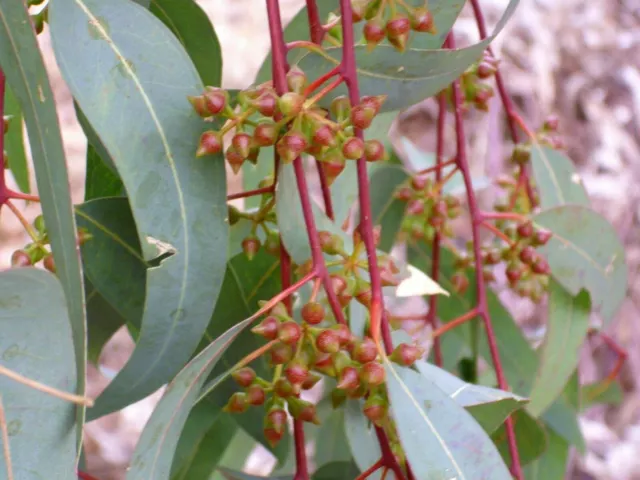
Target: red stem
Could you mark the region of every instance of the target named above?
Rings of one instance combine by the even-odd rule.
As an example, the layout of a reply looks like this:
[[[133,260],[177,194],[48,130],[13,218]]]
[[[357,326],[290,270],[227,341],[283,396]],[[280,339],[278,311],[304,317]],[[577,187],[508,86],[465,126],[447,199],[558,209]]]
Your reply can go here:
[[[433,172],[441,172],[441,170],[445,167],[456,163],[456,159],[454,158],[444,162],[440,162],[436,165],[423,170],[417,172],[418,175],[422,175],[427,174]],[[445,107],[446,105],[446,95],[445,98]],[[439,99],[439,103],[440,105],[440,101]],[[438,134],[439,136],[439,132],[438,130]]]
[[[600,336],[604,342],[618,357],[616,363],[611,371],[607,376],[605,380],[608,383],[612,381],[617,377],[621,370],[628,356],[627,351],[618,345],[616,341],[614,340],[608,335],[602,332],[598,332]]]
[[[304,424],[302,420],[294,420],[294,443],[295,447],[296,469],[294,480],[309,480],[309,475],[307,462],[307,458],[305,450],[304,431]]]
[[[508,391],[508,385],[504,373],[493,327],[488,309],[485,282],[483,276],[483,268],[480,239],[479,226],[483,219],[477,203],[466,154],[466,142],[462,112],[463,100],[459,81],[454,81],[453,86],[454,108],[456,131],[457,162],[464,179],[467,195],[468,204],[471,220],[476,282],[477,310],[483,322],[499,388]],[[508,417],[505,424],[511,460],[511,471],[517,480],[523,480],[523,474],[516,442],[512,418]],[[449,44],[451,48],[455,48],[455,40],[453,35],[449,33]]]
[[[319,45],[321,44],[324,37],[324,30],[320,19],[319,14],[318,8],[315,0],[306,0],[307,11],[310,30],[311,41]]]
[[[396,474],[396,480],[405,480],[406,476],[405,476],[392,451],[386,434],[382,428],[375,426],[375,432],[381,449],[382,457],[385,466]]]
[[[528,222],[529,220],[526,216],[513,212],[480,212],[479,215],[482,221],[489,220],[509,220],[524,223]]]
[[[439,112],[438,114],[436,140],[436,164],[435,168],[436,180],[438,184],[442,179],[442,174],[444,143],[444,134],[446,115],[446,98],[445,94],[441,94],[438,98]],[[432,269],[431,276],[434,281],[438,283],[440,264],[440,258],[441,238],[440,233],[436,230],[432,247]],[[437,316],[436,318],[438,295],[431,295],[429,301],[429,311],[427,315],[427,321],[435,333],[437,326]],[[436,335],[433,339],[434,357],[436,365],[440,367],[443,365],[443,359],[440,338]]]
[[[320,161],[316,159],[315,161],[320,183],[325,211],[328,218],[335,221],[335,216],[332,204],[331,194],[328,182],[325,171],[323,169]]]
[[[325,73],[310,83],[307,87],[304,92],[304,96],[307,97],[321,85],[331,78],[339,74],[340,72],[340,64],[329,71]]]
[[[477,308],[473,308],[473,309],[455,319],[450,321],[436,329],[432,333],[432,337],[436,340],[445,333],[473,319],[479,315],[479,312]]]
[[[383,467],[384,463],[383,458],[381,458],[370,467],[359,475],[356,479],[357,480],[365,480],[371,475],[381,468]]]
[[[97,478],[85,472],[78,470],[77,473],[78,478],[81,480],[98,480]]]
[[[503,232],[493,225],[485,222],[481,222],[480,226],[488,230],[501,239],[506,243],[511,246],[514,246],[514,241],[513,241]]]
[[[1,68],[0,71],[0,118],[2,121],[0,135],[0,208],[10,198],[9,193],[6,187],[5,178],[4,148],[4,102],[6,78]]]
[[[274,184],[269,186],[260,188],[252,190],[231,194],[227,196],[227,201],[254,196],[260,195],[266,193],[272,193],[274,190]]]

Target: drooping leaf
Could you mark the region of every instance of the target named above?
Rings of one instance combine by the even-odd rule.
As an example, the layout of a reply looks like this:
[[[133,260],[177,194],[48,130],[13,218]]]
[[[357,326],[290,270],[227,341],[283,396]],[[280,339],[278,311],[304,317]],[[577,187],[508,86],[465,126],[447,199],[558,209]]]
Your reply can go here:
[[[540,351],[540,360],[537,373],[530,396],[528,411],[536,417],[545,411],[563,391],[565,385],[578,365],[580,349],[586,337],[589,327],[589,319],[591,307],[589,295],[586,291],[582,291],[575,297],[567,292],[552,279],[549,286],[548,321],[545,339]]]
[[[125,319],[111,306],[85,276],[85,289],[87,297],[86,301],[88,340],[88,360],[97,366],[103,348],[116,331],[126,323]]]
[[[198,72],[203,83],[208,86],[220,86],[222,78],[222,53],[216,33],[207,15],[194,0],[151,0],[150,11],[158,17],[175,35],[189,55]]]
[[[568,204],[583,205],[588,206],[590,202],[577,170],[570,159],[561,152],[535,143],[531,148],[531,163],[540,197],[540,207],[545,209]]]
[[[548,209],[534,216],[533,220],[537,225],[553,232],[553,236],[549,242],[538,250],[548,261],[553,276],[570,294],[577,295],[583,288],[589,291],[593,309],[600,312],[605,322],[611,321],[625,296],[627,281],[627,269],[624,248],[611,224],[603,217],[587,207],[569,205]]]
[[[525,480],[540,480],[563,479],[565,475],[569,458],[569,452],[570,446],[566,440],[552,431],[547,429],[547,448],[540,458],[525,467],[524,472]]]
[[[617,381],[609,381],[605,380],[585,385],[580,389],[580,397],[581,403],[580,407],[581,411],[586,410],[592,406],[602,404],[618,405],[624,400],[624,393],[620,385]]]
[[[96,402],[90,417],[95,418],[119,409],[148,395],[176,374],[195,350],[208,323],[221,285],[226,257],[227,234],[225,173],[222,161],[195,161],[193,152],[204,126],[185,97],[201,92],[203,87],[195,68],[180,44],[161,22],[145,9],[129,1],[121,0],[106,3],[95,0],[60,0],[50,4],[49,17],[54,49],[61,71],[77,102],[113,159],[126,188],[142,246],[150,241],[173,250],[174,254],[147,272],[145,308],[141,332],[133,356]],[[87,25],[87,28],[68,28],[68,24]]]
[[[543,423],[539,420],[533,417],[526,410],[517,410],[511,417],[513,422],[517,446],[521,465],[525,465],[530,463],[540,457],[546,449],[547,443],[547,437]],[[506,428],[504,425],[492,433],[491,437],[497,447],[505,462],[510,462],[510,455],[506,432]]]
[[[67,169],[53,94],[28,12],[23,2],[2,2],[0,6],[0,66],[4,72],[9,86],[19,102],[26,124],[36,176],[37,185],[58,276],[65,293],[73,337],[78,382],[77,387],[79,394],[84,394],[86,373],[86,323],[83,282],[80,262],[76,247],[76,228],[73,213]],[[81,430],[84,419],[84,408],[78,408],[78,443],[81,439]]]
[[[326,464],[317,470],[312,476],[312,480],[352,480],[359,475],[359,471],[353,462],[347,461],[338,461]]]
[[[415,363],[419,372],[433,383],[452,399],[465,408],[485,430],[487,433],[491,433],[501,425],[510,414],[527,404],[527,399],[496,389],[464,382],[457,377],[442,369],[423,361],[419,361]]]
[[[6,151],[9,161],[9,168],[20,190],[25,193],[30,193],[29,169],[25,150],[23,125],[24,127],[24,120],[21,108],[17,98],[13,93],[10,87],[5,87],[4,106],[4,115],[12,117],[9,122],[10,127],[8,131],[4,136],[4,150]]]
[[[510,473],[488,435],[466,410],[459,405],[427,378],[409,369],[393,366],[386,360],[385,365],[388,392],[391,410],[402,446],[416,478],[451,478],[455,477],[470,479],[511,479]]]
[[[487,46],[503,28],[518,4],[518,0],[511,0],[491,35],[483,41],[468,47],[454,50],[424,50],[410,47],[401,55],[390,45],[379,44],[374,52],[368,52],[366,45],[355,45],[355,51],[361,95],[388,95],[387,99],[382,107],[382,111],[397,111],[417,103],[439,92],[459,76],[480,57]],[[296,56],[296,64],[311,78],[316,78],[338,65],[342,58],[342,46],[329,46],[325,48],[326,56],[313,52],[307,51]],[[346,86],[340,86],[324,97],[320,104],[325,107],[337,96],[346,94]]]
[[[144,479],[165,480],[170,478],[172,462],[179,438],[189,414],[206,379],[229,346],[252,321],[248,319],[237,324],[220,336],[189,362],[173,380],[168,387],[144,429],[133,456],[131,464],[127,474],[127,480]]]
[[[364,402],[357,400],[348,400],[345,406],[345,430],[351,453],[354,460],[362,473],[381,458],[381,451],[374,429],[368,420],[364,415],[362,410]],[[372,480],[379,480],[381,477],[381,472],[377,472],[368,477]]]
[[[0,346],[2,366],[27,378],[66,392],[75,392],[77,382],[73,341],[65,295],[57,278],[48,272],[33,268],[13,269],[0,273]],[[1,400],[5,409],[14,479],[54,478],[72,478],[75,474],[76,446],[76,436],[74,428],[76,405],[21,384],[0,374]],[[7,479],[4,461],[0,461],[3,477]]]

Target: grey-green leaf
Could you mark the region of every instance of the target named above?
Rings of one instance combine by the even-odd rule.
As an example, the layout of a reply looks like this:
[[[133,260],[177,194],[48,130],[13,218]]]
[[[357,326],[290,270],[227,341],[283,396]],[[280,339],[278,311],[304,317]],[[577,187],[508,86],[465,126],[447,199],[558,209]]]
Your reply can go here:
[[[363,402],[358,400],[348,400],[345,406],[345,429],[352,456],[361,471],[363,472],[376,462],[381,456],[381,451],[374,429],[362,412]],[[381,476],[380,472],[377,472],[368,477],[372,480],[379,480]]]
[[[548,209],[534,216],[533,220],[537,226],[545,228],[553,232],[553,238],[538,251],[547,258],[553,277],[569,292],[576,296],[583,288],[590,292],[593,309],[599,312],[606,322],[611,321],[625,296],[627,281],[627,269],[624,248],[611,224],[603,217],[589,208],[583,206],[567,205]]]
[[[174,376],[194,352],[210,318],[221,284],[227,257],[226,188],[224,163],[215,159],[196,161],[193,151],[205,126],[185,97],[199,93],[203,88],[198,73],[179,42],[167,28],[147,10],[128,0],[115,0],[107,3],[96,0],[58,0],[49,6],[49,16],[54,50],[63,75],[80,107],[114,161],[128,194],[143,249],[147,243],[162,245],[173,252],[172,256],[147,271],[146,296],[142,330],[135,350],[128,363],[97,400],[90,417],[95,418],[119,409],[148,395]]]
[[[239,323],[220,336],[205,349],[188,363],[169,385],[163,397],[155,409],[142,434],[135,451],[127,476],[127,480],[168,480],[170,477],[172,461],[180,435],[190,412],[207,377],[226,350],[235,339],[251,323],[248,319]]]
[[[73,213],[67,169],[53,94],[27,9],[23,2],[1,2],[0,7],[0,65],[4,72],[9,86],[19,101],[27,127],[39,195],[57,270],[57,275],[65,292],[73,336],[73,345],[76,361],[78,394],[84,394],[86,371],[86,320],[84,300],[84,288],[80,261],[76,246],[76,227]],[[85,408],[78,408],[78,442],[80,442]]]
[[[531,148],[531,163],[540,197],[540,207],[545,209],[568,204],[584,205],[588,206],[590,202],[586,191],[582,183],[581,178],[571,160],[562,153],[549,147],[535,144]]]
[[[591,308],[589,294],[583,290],[575,297],[567,292],[552,278],[549,288],[548,313],[547,329],[544,343],[540,350],[538,371],[530,395],[530,403],[527,410],[535,416],[539,416],[562,394],[564,387],[578,365],[580,351],[589,329],[589,321]]]
[[[65,296],[58,279],[48,272],[33,268],[7,270],[0,274],[0,347],[2,366],[28,378],[63,391],[74,392],[77,386],[76,369],[72,335]],[[0,393],[6,416],[14,478],[28,480],[47,478],[69,479],[74,477],[76,456],[75,405],[19,383],[0,374]],[[2,475],[6,478],[4,462],[0,461]]]
[[[547,449],[541,457],[532,463],[526,466],[524,473],[526,480],[542,480],[561,479],[565,478],[569,455],[570,446],[566,440],[552,431],[547,430],[548,440]]]
[[[510,480],[511,476],[499,453],[487,434],[466,410],[459,405],[427,378],[412,370],[391,365],[387,360],[385,367],[387,378],[387,387],[392,413],[395,420],[399,437],[416,478],[427,480],[448,480],[452,478],[471,480],[475,479]]]

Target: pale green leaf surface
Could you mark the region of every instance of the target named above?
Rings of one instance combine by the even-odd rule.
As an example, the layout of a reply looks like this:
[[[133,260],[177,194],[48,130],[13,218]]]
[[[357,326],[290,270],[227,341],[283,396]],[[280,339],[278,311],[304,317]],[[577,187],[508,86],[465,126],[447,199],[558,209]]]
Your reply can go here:
[[[540,208],[546,209],[562,205],[573,204],[589,206],[590,202],[586,191],[583,185],[581,178],[571,160],[562,153],[549,147],[535,144],[531,148],[531,164],[540,198]]]
[[[363,472],[377,461],[381,456],[381,450],[373,427],[363,413],[362,410],[364,402],[359,400],[347,400],[345,407],[345,422],[344,427],[352,456],[360,471]],[[381,476],[381,472],[377,472],[368,477],[370,480],[380,480]]]

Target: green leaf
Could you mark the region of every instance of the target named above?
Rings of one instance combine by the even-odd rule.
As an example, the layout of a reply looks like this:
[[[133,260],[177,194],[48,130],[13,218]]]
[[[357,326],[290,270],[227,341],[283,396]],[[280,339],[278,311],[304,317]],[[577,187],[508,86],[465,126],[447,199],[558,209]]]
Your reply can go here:
[[[175,35],[189,55],[198,72],[203,83],[208,86],[220,86],[222,78],[222,54],[219,42],[214,29],[207,15],[194,0],[151,0],[150,11],[158,17]]]
[[[87,201],[99,198],[121,196],[125,194],[122,182],[117,173],[110,169],[100,156],[96,148],[89,144],[87,145],[87,163],[85,183],[85,201]]]
[[[5,87],[4,106],[4,115],[11,117],[9,130],[4,136],[4,148],[7,154],[9,161],[9,168],[20,190],[25,193],[30,193],[30,187],[29,170],[24,143],[24,133],[23,126],[24,120],[21,108],[17,98],[9,87]]]
[[[23,2],[2,2],[0,6],[0,66],[4,71],[9,86],[18,99],[25,119],[36,176],[37,186],[58,275],[65,293],[73,337],[78,382],[77,387],[79,394],[84,394],[86,373],[86,324],[83,282],[80,261],[76,247],[76,228],[74,220],[67,169],[53,94],[28,12]],[[78,443],[81,439],[81,431],[85,416],[84,408],[77,408]]]
[[[312,480],[352,480],[358,476],[360,472],[356,466],[352,462],[346,461],[338,461],[324,465],[312,475]]]
[[[228,480],[294,480],[292,475],[279,476],[273,477],[264,477],[240,472],[225,468],[219,468],[220,472],[222,473],[224,478]]]
[[[86,305],[87,315],[88,339],[88,360],[97,366],[103,348],[116,331],[126,323],[125,320],[85,277],[85,289],[87,293]]]
[[[526,466],[524,472],[526,480],[542,480],[561,479],[565,478],[566,471],[569,458],[569,445],[567,441],[552,431],[548,430],[547,433],[548,439],[547,448],[544,454],[534,462]]]
[[[466,409],[484,429],[487,433],[491,433],[499,427],[506,419],[512,413],[525,405],[528,400],[504,391],[479,385],[467,383],[446,371],[423,361],[419,361],[415,363],[419,372],[458,404]]]
[[[245,328],[251,324],[251,318],[237,324],[220,336],[185,366],[169,385],[145,427],[135,450],[131,464],[127,474],[127,480],[145,479],[164,480],[170,478],[171,465],[180,435],[187,420],[190,411],[195,402],[206,379],[229,346]]]
[[[348,400],[345,407],[345,430],[350,450],[354,460],[362,473],[377,461],[382,455],[374,428],[364,415],[362,409],[365,402],[357,400]],[[377,472],[368,477],[371,480],[379,480],[381,477],[381,472]]]
[[[393,366],[386,359],[387,388],[391,409],[402,446],[416,478],[425,479],[465,478],[469,480],[476,479],[511,479],[511,476],[494,445],[480,425],[476,423],[472,416],[427,378],[409,369]]]
[[[549,290],[547,330],[543,346],[540,351],[540,361],[537,374],[531,391],[528,411],[536,417],[542,413],[562,394],[564,387],[578,366],[580,350],[588,333],[591,308],[589,294],[583,290],[575,297],[567,292],[557,283],[552,279],[550,283]]]
[[[591,295],[592,307],[601,314],[605,322],[611,321],[625,297],[627,281],[627,269],[624,248],[611,224],[602,216],[584,206],[562,206],[546,210],[534,216],[533,220],[537,226],[545,228],[553,232],[553,236],[549,242],[537,250],[548,260],[553,277],[572,294],[577,295],[584,287]]]
[[[580,410],[584,411],[593,406],[600,404],[619,405],[624,400],[624,393],[620,385],[617,381],[609,381],[605,380],[585,385],[580,389],[580,399],[581,401]]]
[[[511,417],[513,421],[517,446],[521,465],[525,465],[535,460],[543,454],[547,446],[547,435],[542,422],[534,418],[524,410],[518,410]],[[502,426],[492,434],[491,437],[506,463],[511,460],[505,426]]]
[[[485,49],[506,24],[518,4],[518,0],[511,0],[491,35],[486,39],[469,47],[453,50],[435,50],[410,48],[402,54],[398,54],[394,47],[382,44],[377,46],[375,52],[368,52],[366,45],[355,45],[355,51],[361,95],[388,95],[387,99],[382,108],[383,111],[395,111],[408,107],[436,94],[457,78],[472,64],[479,59]],[[342,54],[342,46],[329,46],[325,48],[326,57],[317,53],[306,51],[296,57],[296,64],[311,78],[316,78],[340,63]],[[326,106],[337,96],[346,94],[346,88],[343,84],[324,97],[320,104]]]
[[[77,386],[76,368],[71,328],[64,293],[57,278],[48,272],[33,268],[19,268],[0,273],[0,346],[2,366],[25,377],[63,391],[74,392]],[[74,478],[76,461],[75,405],[0,375],[1,400],[5,410],[14,478]],[[2,461],[3,479],[5,467]]]
[[[394,195],[398,187],[404,183],[410,176],[405,169],[396,165],[386,165],[378,170],[370,177],[371,203],[372,214],[374,225],[382,225],[380,242],[378,248],[385,251],[390,251],[395,242],[398,231],[399,232],[406,208],[406,203],[395,198]]]
[[[582,183],[581,178],[571,160],[561,152],[535,143],[531,148],[531,165],[540,197],[540,207],[545,209],[568,204],[584,205],[588,206],[590,202],[586,191]]]
[[[92,419],[119,409],[150,394],[175,375],[195,350],[209,321],[218,295],[227,258],[226,185],[223,161],[196,162],[193,151],[205,126],[185,97],[201,92],[203,87],[195,68],[177,40],[165,26],[144,8],[126,0],[116,0],[107,3],[96,0],[58,0],[50,5],[49,18],[54,49],[61,71],[77,102],[113,159],[126,188],[142,246],[151,243],[165,246],[175,254],[147,272],[146,297],[141,332],[133,356],[99,398],[91,412]],[[84,28],[69,28],[68,24],[88,26]]]
[[[345,410],[341,408],[334,410],[331,407],[329,398],[324,402],[327,406],[330,414],[320,417],[322,423],[318,429],[316,445],[314,463],[319,467],[336,462],[349,461],[351,458],[345,430]],[[355,478],[356,475],[351,478]]]
[[[219,414],[216,408],[212,409],[210,405],[202,403],[196,405],[190,414],[179,441],[173,462],[171,480],[207,479],[215,471],[220,461],[229,447],[229,439],[233,438],[238,428],[236,422],[227,414],[223,413]]]

